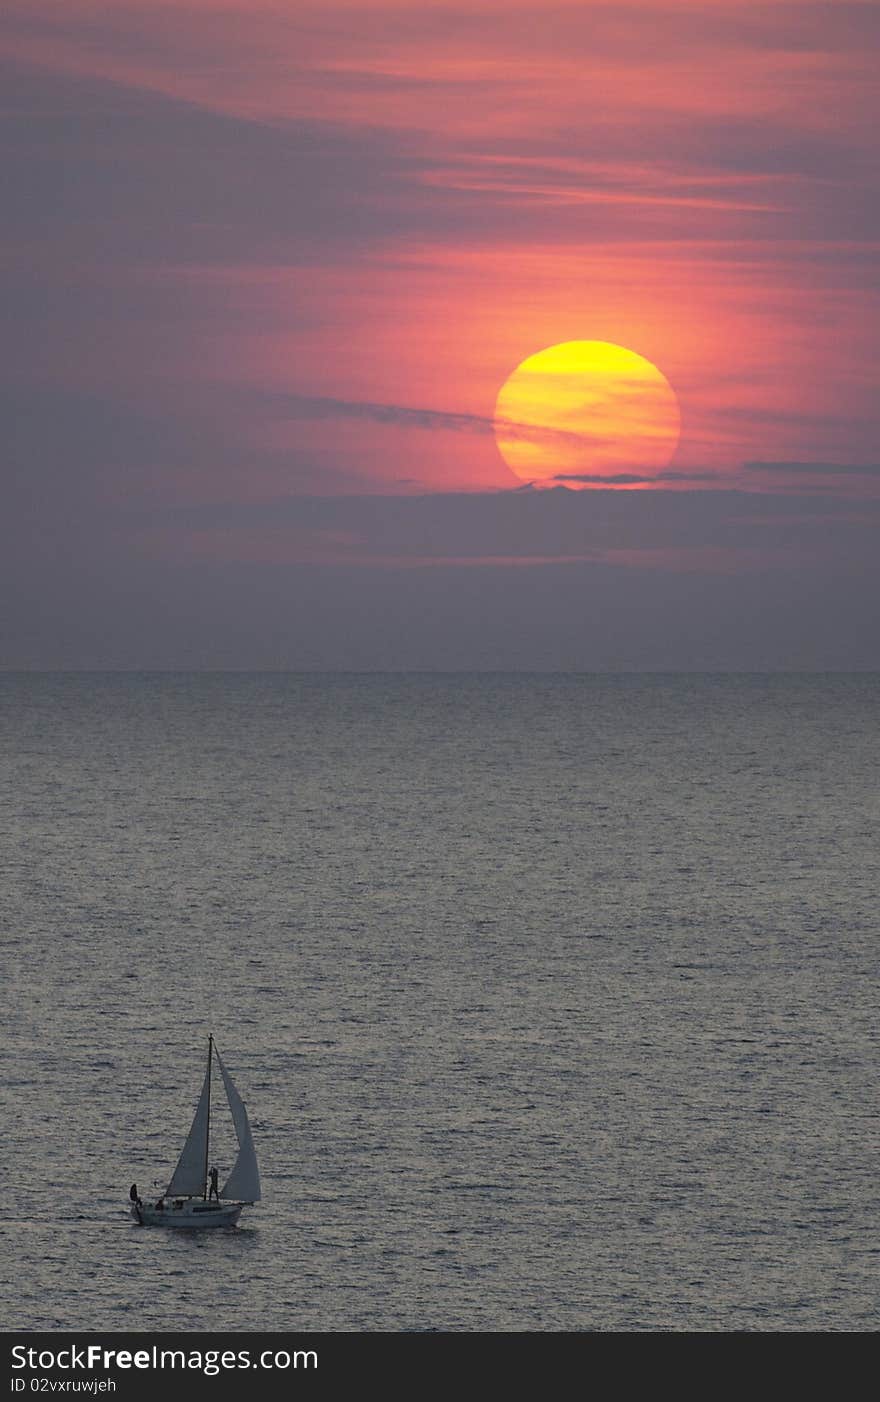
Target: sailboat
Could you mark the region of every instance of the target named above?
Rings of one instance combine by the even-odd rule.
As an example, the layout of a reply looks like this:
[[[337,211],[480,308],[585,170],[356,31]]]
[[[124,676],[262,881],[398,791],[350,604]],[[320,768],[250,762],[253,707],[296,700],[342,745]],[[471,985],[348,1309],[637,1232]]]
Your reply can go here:
[[[154,1203],[145,1203],[139,1197],[136,1184],[132,1184],[130,1194],[132,1215],[141,1225],[180,1228],[195,1228],[231,1226],[236,1224],[244,1207],[255,1203],[261,1196],[258,1165],[246,1109],[210,1034],[206,1074],[190,1130],[173,1174],[164,1193]],[[212,1200],[208,1193],[212,1063],[216,1055],[239,1146],[234,1165],[217,1197]],[[217,1169],[210,1169],[212,1192],[217,1185]]]

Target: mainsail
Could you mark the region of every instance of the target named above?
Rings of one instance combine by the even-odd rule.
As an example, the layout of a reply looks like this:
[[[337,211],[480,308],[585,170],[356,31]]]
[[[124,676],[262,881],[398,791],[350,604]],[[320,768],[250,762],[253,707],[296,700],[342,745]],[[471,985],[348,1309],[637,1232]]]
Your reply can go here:
[[[246,1109],[216,1047],[215,1052],[223,1080],[239,1146],[239,1151],[232,1170],[221,1191],[221,1198],[255,1203],[261,1196],[259,1171]]]
[[[169,1197],[194,1197],[206,1195],[210,1125],[211,1069],[212,1055],[216,1055],[222,1076],[239,1146],[239,1151],[231,1172],[220,1194],[220,1198],[252,1203],[259,1200],[261,1195],[258,1166],[246,1109],[211,1037],[210,1036],[207,1069],[199,1100],[187,1139],[166,1192]]]
[[[168,1196],[198,1196],[204,1194],[206,1177],[206,1166],[210,1109],[210,1059],[199,1100],[188,1136],[173,1175],[166,1191]]]

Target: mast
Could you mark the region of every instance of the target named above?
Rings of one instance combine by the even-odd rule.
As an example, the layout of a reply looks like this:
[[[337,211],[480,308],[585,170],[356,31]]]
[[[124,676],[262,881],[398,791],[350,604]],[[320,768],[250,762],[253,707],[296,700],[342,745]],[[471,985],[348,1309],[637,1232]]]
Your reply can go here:
[[[204,1184],[203,1195],[203,1200],[207,1201],[208,1191],[207,1184],[208,1176],[209,1154],[210,1115],[211,1068],[213,1048],[213,1037],[211,1032],[209,1036],[209,1043],[207,1073],[207,1118],[205,1140],[205,1159],[203,1180]]]

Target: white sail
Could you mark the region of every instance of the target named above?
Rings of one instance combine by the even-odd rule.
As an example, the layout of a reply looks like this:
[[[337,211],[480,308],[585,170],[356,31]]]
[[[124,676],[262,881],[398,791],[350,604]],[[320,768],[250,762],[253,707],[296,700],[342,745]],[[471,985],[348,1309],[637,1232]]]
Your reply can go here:
[[[261,1196],[259,1171],[246,1109],[216,1047],[215,1052],[222,1076],[239,1145],[239,1151],[231,1172],[223,1187],[220,1196],[225,1199],[233,1199],[246,1202],[257,1202]]]
[[[205,1191],[207,1148],[210,1107],[210,1065],[204,1082],[189,1134],[166,1192],[168,1196],[202,1195]]]

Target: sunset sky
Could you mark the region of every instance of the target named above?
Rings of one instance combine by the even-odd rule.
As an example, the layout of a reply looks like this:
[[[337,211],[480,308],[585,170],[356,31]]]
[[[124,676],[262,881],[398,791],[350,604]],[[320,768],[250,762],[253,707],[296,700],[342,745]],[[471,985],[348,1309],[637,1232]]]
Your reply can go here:
[[[7,0],[1,25],[5,377],[0,662],[2,667],[746,669],[880,668],[878,292],[880,6],[843,0],[570,0],[388,0]],[[652,362],[674,389],[682,419],[679,446],[660,476],[599,459],[573,483],[533,489],[503,461],[492,424],[500,387],[526,357],[573,340],[610,342]]]

